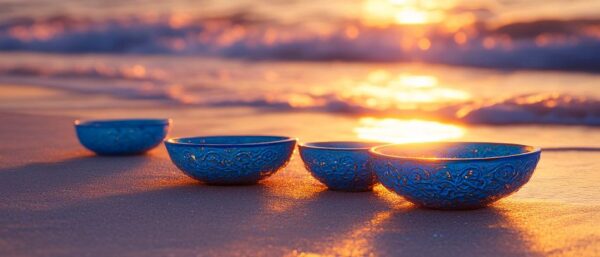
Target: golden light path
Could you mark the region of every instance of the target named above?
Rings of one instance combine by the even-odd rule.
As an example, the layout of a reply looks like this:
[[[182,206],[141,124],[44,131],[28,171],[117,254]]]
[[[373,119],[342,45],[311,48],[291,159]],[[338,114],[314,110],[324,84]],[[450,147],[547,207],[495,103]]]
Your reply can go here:
[[[357,102],[370,108],[381,109],[417,109],[426,106],[433,106],[456,102],[461,102],[470,99],[471,95],[467,92],[462,90],[440,85],[437,77],[429,75],[409,74],[410,73],[393,74],[384,70],[376,70],[369,73],[367,79],[356,84],[347,90],[347,97],[352,99]]]
[[[359,120],[359,126],[354,129],[354,131],[360,139],[394,143],[405,143],[428,142],[448,140],[460,138],[464,135],[464,128],[454,125],[441,123],[439,122],[414,119],[407,120],[391,118],[380,118],[364,117]]]

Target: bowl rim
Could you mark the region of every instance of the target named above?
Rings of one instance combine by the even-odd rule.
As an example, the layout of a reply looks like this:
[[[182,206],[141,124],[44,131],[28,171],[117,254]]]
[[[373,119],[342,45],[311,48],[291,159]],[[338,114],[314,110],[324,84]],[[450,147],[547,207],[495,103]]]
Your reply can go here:
[[[302,148],[320,150],[343,151],[363,151],[368,150],[374,147],[389,145],[386,143],[371,141],[314,141],[312,142],[307,142],[299,143],[299,148],[302,149]],[[335,144],[337,143],[358,143],[373,144],[372,146],[358,147],[343,147],[323,146],[319,146],[315,144]]]
[[[124,118],[122,119],[77,119],[72,123],[77,127],[122,127],[137,126],[141,125],[146,126],[163,126],[172,124],[172,119],[168,118],[132,118],[128,119]],[[138,122],[138,124],[127,124],[127,122]]]
[[[294,142],[298,140],[297,138],[293,137],[274,135],[212,135],[208,136],[179,137],[169,138],[163,141],[165,144],[187,146],[213,147],[242,147],[261,146],[277,144],[289,142]],[[205,138],[217,138],[220,137],[234,138],[253,137],[262,137],[279,138],[281,139],[275,140],[258,142],[254,143],[240,143],[236,144],[228,143],[221,143],[217,144],[213,143],[192,143],[180,142],[180,140],[190,139]]]
[[[464,161],[480,161],[495,160],[513,157],[524,156],[529,155],[536,154],[541,152],[541,148],[528,145],[510,143],[488,142],[466,141],[441,141],[439,142],[431,142],[409,143],[396,143],[388,144],[380,146],[373,147],[369,149],[369,153],[374,156],[379,156],[387,158],[402,160],[436,161],[447,161],[451,162]],[[385,154],[377,151],[381,148],[402,145],[406,146],[415,145],[421,145],[428,144],[479,144],[502,145],[516,146],[526,148],[531,148],[531,150],[522,153],[506,155],[501,155],[489,157],[463,158],[434,157],[426,157],[404,156]]]

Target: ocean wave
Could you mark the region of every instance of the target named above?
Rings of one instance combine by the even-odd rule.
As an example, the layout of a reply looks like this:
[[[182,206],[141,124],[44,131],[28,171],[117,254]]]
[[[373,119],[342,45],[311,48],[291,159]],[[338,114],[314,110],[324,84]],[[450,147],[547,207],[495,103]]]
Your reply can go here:
[[[79,72],[54,71],[54,73],[44,69],[32,69],[15,68],[0,70],[0,83],[18,83],[42,86],[86,94],[104,94],[133,100],[140,99],[151,99],[174,105],[204,107],[250,107],[268,111],[303,112],[320,112],[353,115],[404,118],[415,118],[441,120],[458,123],[503,125],[520,124],[543,124],[600,126],[600,100],[593,97],[561,93],[541,93],[518,95],[511,97],[473,100],[467,99],[437,103],[415,103],[408,108],[403,105],[390,105],[387,99],[380,99],[374,104],[368,100],[375,95],[360,95],[361,91],[353,95],[344,90],[316,94],[290,90],[278,92],[255,90],[239,92],[235,87],[220,86],[212,87],[201,84],[190,85],[171,83],[167,80],[153,79],[146,77],[133,77],[119,73],[108,75],[99,75],[95,72],[83,69]],[[83,78],[83,85],[81,80],[73,79],[91,73],[99,79],[94,80]],[[108,85],[105,80],[111,80]],[[427,91],[427,95],[433,92]]]
[[[422,27],[416,34],[414,26],[393,25],[385,27],[372,27],[353,20],[337,21],[326,29],[308,28],[299,24],[282,24],[269,21],[255,20],[242,16],[182,20],[175,16],[156,17],[152,18],[128,17],[118,19],[96,20],[63,16],[39,20],[30,18],[12,19],[0,23],[0,51],[34,51],[64,53],[117,53],[202,55],[265,60],[299,60],[322,61],[336,60],[393,62],[398,61],[413,61],[506,69],[555,69],[600,72],[600,20],[549,20],[508,24],[498,27],[493,27],[480,23],[476,23],[450,31],[441,24]]]
[[[498,101],[491,101],[467,105],[462,107],[456,113],[457,118],[467,123],[500,124],[579,124],[596,126],[600,126],[600,100],[582,96],[576,96],[564,94],[529,94],[527,95],[517,96]]]
[[[424,109],[409,110],[393,109],[389,108],[385,109],[365,106],[340,97],[335,95],[320,96],[316,97],[307,95],[297,96],[295,98],[303,97],[303,104],[294,103],[294,98],[280,99],[270,98],[266,99],[214,102],[209,104],[213,106],[249,106],[280,110],[315,111],[369,115],[378,115],[387,117],[420,118],[427,117],[455,122],[471,124],[487,124],[500,125],[523,124],[546,124],[600,126],[600,100],[588,97],[565,94],[553,94],[542,93],[515,96],[505,99],[492,99],[476,102],[466,102],[444,106],[436,109],[422,110]]]
[[[0,75],[5,76],[22,76],[41,77],[64,78],[106,79],[117,79],[137,81],[164,81],[166,76],[166,72],[157,69],[153,70],[149,70],[141,65],[122,66],[116,67],[102,64],[101,65],[72,67],[67,68],[55,67],[43,67],[39,65],[14,65],[0,66]]]

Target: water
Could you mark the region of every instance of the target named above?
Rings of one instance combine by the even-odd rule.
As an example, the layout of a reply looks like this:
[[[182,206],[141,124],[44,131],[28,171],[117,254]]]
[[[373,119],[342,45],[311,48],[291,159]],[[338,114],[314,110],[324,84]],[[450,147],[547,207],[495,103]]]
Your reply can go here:
[[[153,106],[199,110],[232,110],[237,108],[291,115],[297,113],[315,113],[330,117],[344,117],[352,120],[351,132],[363,139],[402,142],[469,138],[473,127],[503,130],[499,125],[546,126],[543,131],[570,131],[565,125],[595,128],[600,125],[600,49],[600,1],[558,1],[548,4],[537,1],[421,1],[399,0],[331,1],[326,3],[311,1],[168,1],[23,1],[1,0],[0,9],[0,82],[7,85],[33,86],[86,96],[89,104],[100,98],[111,98],[110,106],[114,108]],[[11,101],[1,105],[7,108],[25,107],[43,109],[54,102],[39,97],[26,103]],[[60,101],[62,108],[80,108],[84,103],[76,101]],[[566,147],[589,146],[585,139],[576,144],[562,144]]]
[[[387,64],[327,62],[289,62],[273,61],[251,62],[219,58],[206,58],[177,56],[109,55],[4,54],[0,64],[1,81],[40,85],[88,94],[101,94],[130,99],[149,99],[175,105],[189,105],[201,107],[226,107],[243,106],[280,111],[309,111],[351,115],[399,118],[416,118],[472,124],[574,124],[595,126],[600,124],[600,92],[596,89],[600,76],[595,74],[539,71],[502,71],[409,63]]]
[[[521,69],[525,68],[588,71],[600,71],[600,47],[600,1],[559,1],[549,4],[532,1],[485,1],[475,4],[468,1],[421,1],[399,0],[329,1],[326,5],[319,1],[250,1],[240,0],[223,3],[215,1],[192,2],[184,0],[164,2],[144,1],[41,1],[37,0],[23,1],[5,0],[0,2],[0,9],[5,13],[0,20],[0,51],[32,51],[66,53],[121,53],[214,56],[260,60],[309,60],[314,61],[333,60],[390,62],[405,61],[509,69]]]

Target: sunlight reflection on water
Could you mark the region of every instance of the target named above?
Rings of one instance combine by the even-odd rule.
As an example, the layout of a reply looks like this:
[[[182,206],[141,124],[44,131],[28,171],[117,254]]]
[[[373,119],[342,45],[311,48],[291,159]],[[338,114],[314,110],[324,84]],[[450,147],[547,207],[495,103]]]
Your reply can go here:
[[[401,73],[397,75],[384,70],[375,70],[370,72],[366,80],[360,82],[353,85],[348,89],[351,101],[355,102],[359,105],[376,109],[383,109],[394,108],[404,110],[413,109],[417,109],[429,106],[433,107],[436,106],[465,101],[470,99],[471,95],[465,91],[440,85],[436,76],[428,75],[420,75]]]
[[[446,124],[438,122],[414,119],[408,120],[389,118],[378,119],[378,118],[365,117],[359,120],[359,126],[353,129],[360,139],[397,143],[428,142],[455,139],[462,137],[465,133],[465,129],[456,125]]]

